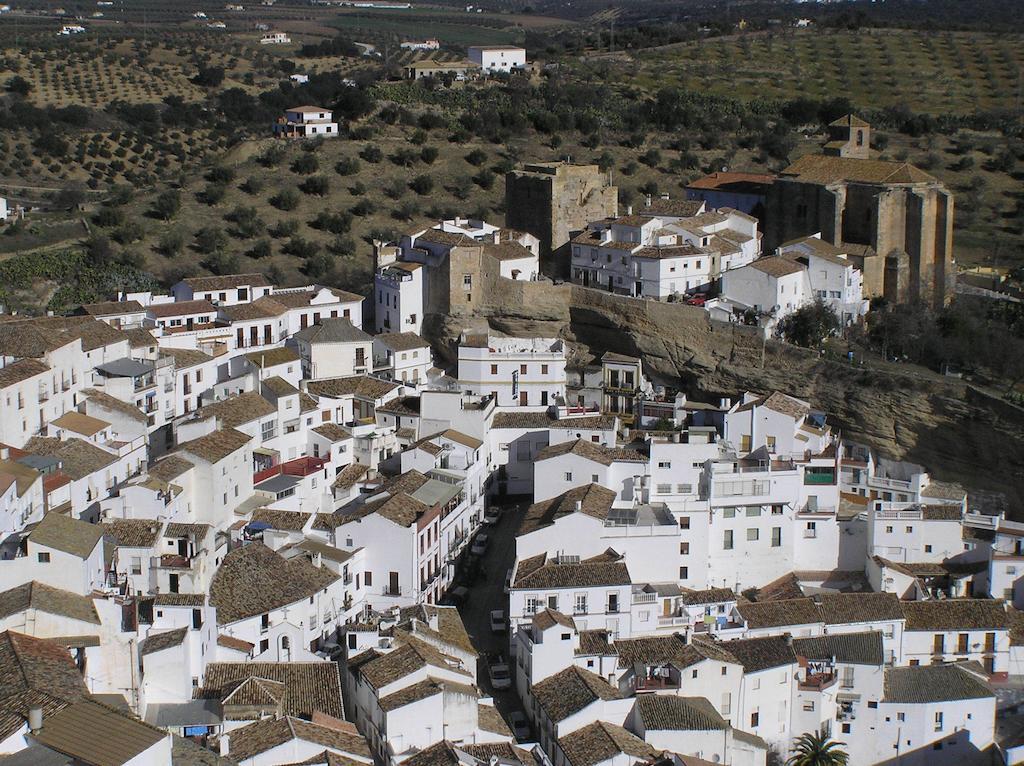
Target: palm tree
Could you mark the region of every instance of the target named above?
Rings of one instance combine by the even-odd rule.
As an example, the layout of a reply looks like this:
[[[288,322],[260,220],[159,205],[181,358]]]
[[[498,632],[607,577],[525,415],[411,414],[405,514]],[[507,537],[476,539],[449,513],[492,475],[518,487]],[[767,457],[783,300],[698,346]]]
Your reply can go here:
[[[826,730],[811,733],[805,733],[798,738],[792,750],[793,754],[786,762],[786,766],[847,766],[850,754],[838,748],[845,747],[845,743],[832,740]]]

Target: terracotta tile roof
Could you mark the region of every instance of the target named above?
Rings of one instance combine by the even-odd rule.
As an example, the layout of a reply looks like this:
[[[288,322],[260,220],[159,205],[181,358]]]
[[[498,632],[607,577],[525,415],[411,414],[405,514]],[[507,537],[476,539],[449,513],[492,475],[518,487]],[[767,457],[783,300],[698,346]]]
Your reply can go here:
[[[410,332],[403,332],[399,333],[383,333],[373,336],[373,340],[380,343],[391,350],[398,352],[424,348],[429,348],[430,344],[416,333]]]
[[[116,456],[97,446],[77,438],[62,440],[44,437],[32,437],[23,449],[29,453],[54,457],[61,461],[63,471],[76,480],[82,479],[116,462]]]
[[[132,349],[157,346],[158,342],[150,330],[143,328],[131,328],[123,331],[129,341],[129,344]]]
[[[88,403],[103,409],[123,415],[137,422],[144,423],[148,422],[146,414],[137,407],[114,397],[97,389],[83,389],[82,394]]]
[[[901,603],[894,593],[835,593],[833,594],[822,594],[816,597],[819,604],[822,620],[826,625],[897,620],[902,618]]]
[[[579,636],[579,649],[574,653],[578,656],[614,656],[618,653],[615,648],[609,641],[609,633],[605,630],[588,630],[580,631]]]
[[[674,217],[687,218],[698,215],[704,203],[699,200],[675,199],[663,199],[659,197],[652,197],[650,204],[646,204],[640,209],[642,213]]]
[[[243,274],[203,277],[192,277],[181,280],[195,292],[199,292],[246,287],[260,287],[271,286],[271,284],[263,274],[257,273],[245,273]],[[319,110],[319,107],[312,107],[313,110]]]
[[[622,754],[628,755],[631,761],[635,759],[652,760],[658,755],[658,751],[646,742],[622,727],[603,721],[598,721],[559,738],[558,745],[570,766],[596,766],[616,758]]]
[[[705,697],[685,697],[650,694],[637,696],[635,711],[643,723],[645,730],[664,731],[726,731],[730,726]]]
[[[252,543],[228,552],[213,578],[210,587],[210,603],[217,607],[219,623],[223,625],[271,611],[305,599],[324,589],[340,577],[326,568],[318,568],[302,557],[286,560],[262,544]]]
[[[221,702],[223,706],[250,707],[255,706],[276,708],[283,703],[287,687],[284,682],[254,677],[250,677],[236,683],[227,685],[222,692]]]
[[[584,486],[574,488],[558,496],[532,504],[526,512],[516,535],[524,535],[551,525],[562,518],[578,512],[603,522],[607,519],[616,496],[615,492],[596,484],[589,484]]]
[[[251,643],[235,637],[223,634],[219,634],[217,638],[217,644],[226,648],[245,653],[247,654],[252,651],[255,645]]]
[[[454,429],[448,429],[440,434],[440,436],[472,449],[477,449],[481,447],[483,443],[480,439],[463,433]]]
[[[256,367],[263,368],[292,363],[299,361],[299,354],[292,347],[280,347],[265,350],[246,353],[245,358]]]
[[[783,636],[768,637],[744,639],[722,642],[701,641],[697,648],[703,651],[709,648],[722,653],[742,665],[746,674],[795,663],[796,659],[792,648]]]
[[[145,310],[143,306],[136,300],[130,300],[126,301],[111,301],[83,304],[80,307],[80,311],[85,314],[97,317],[112,316],[122,314],[135,313],[139,313]]]
[[[492,756],[497,758],[499,763],[511,766],[539,766],[536,760],[530,752],[507,742],[475,744],[454,743],[444,740],[423,749],[403,761],[404,766],[465,766],[464,760],[459,753],[466,753],[484,764],[490,764]],[[490,706],[480,706],[481,711]]]
[[[755,269],[776,278],[798,273],[805,270],[805,266],[788,258],[780,256],[766,256],[756,260],[749,264],[749,268]]]
[[[567,454],[574,454],[588,459],[608,467],[617,461],[638,462],[646,462],[647,458],[641,453],[634,450],[619,448],[609,448],[581,438],[576,440],[548,446],[539,452],[536,458],[536,462]]]
[[[214,662],[207,665],[203,686],[194,695],[196,699],[226,699],[245,682],[251,679],[259,679],[283,686],[280,700],[284,714],[309,717],[318,712],[337,718],[344,718],[339,670],[337,663],[312,661],[308,662]],[[245,695],[234,704],[245,705]]]
[[[408,633],[410,630],[414,638],[419,638],[443,651],[458,649],[472,656],[477,656],[477,651],[467,631],[457,608],[449,606],[442,606],[421,604],[400,610],[401,619],[397,627]],[[437,631],[428,626],[436,619]]]
[[[47,513],[31,533],[28,538],[31,543],[62,551],[82,559],[87,558],[100,542],[104,532],[104,527],[57,513]]]
[[[312,429],[312,431],[333,442],[347,440],[353,438],[351,431],[343,426],[335,423],[325,423]]]
[[[6,618],[30,609],[34,609],[45,613],[92,624],[99,625],[100,621],[94,604],[91,598],[72,592],[55,588],[40,582],[32,581],[0,593],[0,618]]]
[[[151,305],[147,307],[147,313],[156,319],[199,314],[209,314],[216,317],[217,309],[209,300],[192,300]]]
[[[379,699],[378,703],[382,711],[386,713],[411,704],[442,694],[444,690],[443,682],[429,677],[422,681],[411,685]]]
[[[162,593],[160,594],[155,594],[152,599],[155,606],[186,607],[200,607],[206,605],[206,594]]]
[[[921,492],[922,496],[931,498],[961,501],[967,493],[962,486],[956,483],[933,480]]]
[[[272,529],[284,531],[301,531],[310,517],[309,513],[266,508],[259,508],[252,513],[251,522],[262,522],[270,525]]]
[[[215,464],[246,446],[253,438],[233,428],[221,428],[196,439],[180,444],[178,450]]]
[[[764,174],[740,172],[715,172],[685,184],[687,189],[733,191],[744,191],[753,192],[757,187],[766,187],[774,182],[775,176],[768,174]],[[761,193],[765,193],[768,189],[762,188]]]
[[[898,602],[906,619],[906,630],[911,631],[1000,630],[1010,630],[1010,621],[1003,602],[995,599],[980,599],[958,598],[942,600]]]
[[[280,317],[288,312],[288,307],[271,296],[263,296],[254,301],[223,307],[221,310],[226,317],[233,322],[239,322]]]
[[[749,628],[754,629],[778,627],[793,625],[815,624],[821,622],[821,616],[814,601],[809,598],[745,603],[738,605],[737,609]]]
[[[684,638],[679,634],[615,640],[615,648],[619,655],[618,666],[623,669],[628,669],[640,664],[647,667],[671,663],[677,667],[684,668],[706,659],[695,649],[686,643]]]
[[[856,633],[841,633],[808,638],[793,638],[793,648],[796,655],[811,660],[834,659],[839,662],[880,666],[885,662],[882,639],[882,633],[876,630]]]
[[[515,260],[533,258],[538,257],[521,244],[513,241],[507,241],[496,244],[492,243],[484,243],[483,248],[484,254],[489,256],[499,261]]]
[[[352,487],[366,475],[369,469],[368,466],[357,464],[352,464],[342,469],[337,475],[335,480],[332,486],[339,489],[349,489]]]
[[[734,601],[738,598],[730,588],[712,588],[703,590],[692,590],[684,589],[681,596],[682,603],[690,605],[695,605]]]
[[[310,343],[348,343],[371,342],[373,337],[357,327],[348,318],[323,318],[321,321],[295,333],[294,338]]]
[[[196,421],[211,417],[216,417],[221,428],[236,428],[242,425],[277,413],[277,408],[258,393],[253,391],[246,391],[241,393],[196,409],[190,419]]]
[[[811,154],[803,156],[780,173],[780,178],[784,180],[791,179],[801,183],[818,184],[830,184],[838,182],[844,182],[885,185],[892,184],[938,183],[934,177],[908,163],[873,159],[861,159]]]
[[[184,626],[179,628],[159,633],[152,633],[143,640],[139,645],[139,655],[143,656],[179,646],[183,643],[188,632],[188,627]]]
[[[417,670],[428,667],[434,667],[450,672],[463,673],[467,678],[467,682],[471,682],[472,676],[450,664],[449,658],[436,648],[425,642],[409,635],[404,635],[402,646],[359,665],[357,671],[376,689],[381,689],[396,681],[406,677]]]
[[[179,538],[192,537],[201,538],[205,537],[211,527],[209,524],[195,523],[172,522],[167,524],[164,534],[169,538]]]
[[[234,759],[240,762],[253,758],[264,752],[293,740],[299,740],[357,756],[361,762],[372,757],[368,745],[362,736],[335,728],[320,725],[289,716],[281,719],[269,719],[258,721],[231,732],[229,755]]]
[[[482,244],[467,235],[461,233],[444,231],[435,228],[431,228],[416,236],[416,243],[423,241],[448,246],[478,246]]]
[[[560,420],[551,416],[546,412],[518,412],[512,411],[495,413],[492,428],[517,428],[530,429],[559,428],[563,429],[608,430],[613,428],[615,423],[615,416],[601,415],[565,418]]]
[[[582,710],[596,701],[622,699],[622,694],[601,677],[587,670],[575,666],[570,667],[533,685],[533,693],[536,701],[552,722],[557,723]]]
[[[314,381],[310,381],[307,385],[307,391],[316,396],[325,396],[333,398],[338,398],[348,395],[374,400],[380,399],[400,387],[400,384],[374,377],[365,375]]]
[[[179,349],[167,347],[160,349],[160,357],[173,357],[176,370],[186,369],[210,361],[215,358],[206,353],[195,349]]]
[[[171,454],[148,468],[148,475],[153,478],[163,482],[168,483],[177,478],[195,466],[192,462],[179,455]]]
[[[0,636],[0,737],[6,739],[26,724],[30,707],[42,707],[45,718],[87,694],[85,683],[67,648],[55,642],[5,630]]]
[[[619,561],[602,561],[586,560],[579,563],[558,563],[554,560],[546,561],[545,553],[533,559],[527,559],[520,563],[513,588],[526,590],[531,589],[610,586],[631,584],[631,580],[626,563]]]
[[[29,358],[23,358],[0,368],[0,389],[13,385],[50,371],[50,367],[37,359]]]
[[[115,518],[103,520],[101,528],[104,533],[114,541],[117,546],[127,547],[151,548],[160,537],[163,525],[160,521],[145,519],[119,519]]]
[[[884,687],[883,700],[889,703],[922,704],[946,701],[994,698],[995,694],[988,685],[969,672],[952,665],[927,665],[887,668],[884,672]]]
[[[481,730],[497,734],[512,740],[513,736],[511,731],[501,714],[492,704],[478,704],[477,708],[478,712],[478,726]]]
[[[532,625],[536,630],[543,631],[560,624],[564,628],[575,630],[576,626],[574,620],[570,617],[560,612],[549,608],[545,608],[533,616],[532,621]]]
[[[37,742],[51,749],[72,757],[76,762],[114,766],[131,761],[170,735],[165,731],[145,723],[132,715],[92,699],[81,699],[44,720],[43,728],[33,735]]]
[[[49,352],[74,342],[75,338],[62,333],[49,331],[35,322],[21,320],[0,323],[0,356],[6,356],[18,358],[30,358],[39,359]]]
[[[93,436],[104,429],[110,427],[110,422],[74,411],[69,411],[50,422],[56,427],[89,437]]]

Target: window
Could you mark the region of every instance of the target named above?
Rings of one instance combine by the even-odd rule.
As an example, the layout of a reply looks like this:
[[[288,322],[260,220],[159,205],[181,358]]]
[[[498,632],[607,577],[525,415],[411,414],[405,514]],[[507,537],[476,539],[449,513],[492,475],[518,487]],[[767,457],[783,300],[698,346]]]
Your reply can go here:
[[[841,681],[841,688],[847,688],[845,689],[853,688],[854,684],[854,667],[850,666],[844,666],[842,670]]]
[[[811,700],[803,703],[803,710],[806,712],[813,712],[815,709],[815,704],[813,700]]]
[[[671,462],[669,461],[660,461],[658,464],[658,468],[661,469],[670,469],[671,467]]]
[[[468,289],[472,287],[472,274],[463,274],[463,284],[464,288]]]
[[[905,722],[905,713],[901,712],[897,713],[897,721],[901,722]]]
[[[943,729],[943,712],[939,711],[934,714],[934,730],[937,732],[941,732]]]
[[[677,494],[692,494],[693,492],[692,484],[677,484]]]
[[[365,585],[368,587],[372,586],[372,574],[370,571],[366,571],[364,577]],[[351,547],[351,542],[350,545]]]
[[[745,515],[748,517],[759,517],[761,513],[761,508],[758,506],[747,506],[745,510]]]
[[[587,593],[577,593],[574,597],[574,614],[583,614],[587,613]]]
[[[683,566],[679,568],[679,579],[684,580],[688,579],[688,567]]]
[[[596,484],[599,483],[599,475],[597,474],[592,474],[591,477],[591,482]]]
[[[759,530],[756,528],[748,528],[746,531],[746,537],[747,541],[757,541],[759,538]]]
[[[531,595],[526,597],[525,612],[528,615],[533,615],[538,611],[539,599],[536,595]]]
[[[878,707],[878,701],[869,701],[867,705],[869,709],[877,709]]]
[[[932,545],[925,545],[924,548],[926,553],[931,553],[932,551]]]
[[[37,559],[39,563],[50,563],[51,558],[49,552],[38,552]]]
[[[541,374],[546,375],[548,374],[549,369],[549,365],[547,364],[542,364],[541,367]]]
[[[490,367],[490,374],[493,375],[497,375],[498,373],[498,365],[496,364],[491,364]]]
[[[736,508],[724,508],[723,511],[723,518],[730,519],[735,518],[736,512]]]
[[[667,495],[672,493],[672,484],[658,484],[656,489],[656,493],[660,495]]]
[[[686,530],[690,529],[690,519],[687,515],[683,517],[680,517],[679,522],[679,528]]]
[[[519,371],[521,375],[526,375],[527,373],[527,366],[526,364],[522,364],[520,365],[520,369]]]
[[[771,547],[781,547],[781,527],[773,527],[771,531]]]
[[[733,530],[725,530],[724,535],[723,548],[726,550],[733,550]]]
[[[751,713],[750,720],[750,724],[751,728],[756,728],[759,724],[759,713],[760,712],[756,711]]]
[[[723,692],[721,699],[721,706],[720,713],[723,717],[731,714],[731,692]]]
[[[691,674],[691,678],[695,679],[698,678],[698,671],[696,668],[692,670]]]
[[[720,674],[723,676],[726,676],[728,672],[728,667],[723,665],[720,670]]]
[[[141,557],[131,557],[131,571],[132,575],[141,575],[142,570]]]
[[[892,533],[893,531],[893,527],[891,526],[886,526],[885,531],[887,533]]]
[[[566,482],[570,482],[573,480],[573,476],[572,472],[566,472],[564,475],[564,479]]]
[[[689,542],[680,542],[680,555],[689,555],[690,547]]]

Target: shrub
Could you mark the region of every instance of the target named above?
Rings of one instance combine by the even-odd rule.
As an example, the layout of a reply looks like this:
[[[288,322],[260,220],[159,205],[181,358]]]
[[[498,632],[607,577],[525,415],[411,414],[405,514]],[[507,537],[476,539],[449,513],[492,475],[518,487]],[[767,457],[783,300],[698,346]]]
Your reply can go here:
[[[261,259],[269,257],[272,255],[272,246],[270,240],[266,239],[261,239],[256,242],[246,253],[247,256],[255,259]]]
[[[305,239],[298,236],[294,236],[286,243],[282,249],[284,253],[305,259],[311,258],[319,253],[320,248],[319,244],[314,241]]]
[[[256,207],[237,206],[225,217],[234,224],[232,234],[241,238],[251,238],[262,232],[265,226],[264,222]]]
[[[372,144],[367,146],[360,152],[359,156],[364,160],[371,163],[379,163],[383,158],[383,151],[376,145]]]
[[[249,195],[257,195],[263,190],[264,186],[263,180],[256,176],[249,176],[240,188]]]
[[[356,245],[355,241],[350,237],[337,237],[327,245],[327,250],[331,253],[338,256],[347,256],[355,253]]]
[[[276,238],[283,238],[290,237],[296,234],[299,228],[299,222],[294,219],[285,219],[270,228],[269,233]]]
[[[430,193],[434,187],[434,181],[430,176],[425,174],[417,176],[409,183],[409,187],[416,193],[420,195],[425,195]]]
[[[333,214],[322,210],[310,224],[313,228],[335,234],[340,234],[347,233],[351,228],[353,217],[351,213],[342,211]]]
[[[342,176],[349,176],[358,174],[361,166],[359,160],[355,158],[343,158],[335,164],[335,171]]]
[[[98,226],[104,228],[113,228],[122,225],[125,219],[125,215],[123,211],[119,209],[107,207],[101,207],[93,217],[93,223]]]
[[[300,200],[298,192],[291,188],[285,188],[270,199],[271,204],[278,209],[284,211],[291,211],[297,208]]]
[[[303,153],[292,162],[290,168],[294,173],[302,175],[309,175],[316,172],[319,168],[319,163],[317,159],[313,154]]]
[[[419,204],[411,200],[402,203],[393,211],[392,216],[398,220],[407,221],[411,220],[419,214],[420,209]]]
[[[216,205],[223,201],[226,194],[227,189],[226,185],[218,183],[209,183],[206,187],[200,194],[200,198],[206,205]]]
[[[333,259],[329,255],[321,253],[317,253],[307,259],[302,270],[308,277],[318,280],[326,280],[333,273],[334,267]]]
[[[211,225],[203,227],[196,232],[195,237],[195,243],[198,250],[205,253],[213,253],[221,250],[228,244],[228,238],[223,229],[217,226]]]
[[[424,146],[420,152],[420,159],[427,164],[431,164],[435,162],[439,155],[439,151],[436,147],[428,146]]]
[[[163,233],[160,237],[157,246],[158,251],[166,257],[171,257],[180,253],[185,243],[185,236],[180,230],[172,229]]]
[[[141,224],[134,220],[129,219],[121,226],[116,230],[112,236],[114,240],[123,245],[131,244],[140,240],[144,237],[145,232]]]
[[[350,211],[354,216],[363,217],[371,215],[375,212],[376,208],[375,204],[371,200],[364,198],[353,205]]]
[[[487,154],[480,149],[474,149],[465,156],[465,160],[472,165],[479,167],[487,160]]]
[[[476,184],[485,190],[491,189],[496,179],[496,174],[490,170],[485,168],[480,171],[473,179]]]
[[[166,221],[171,220],[180,211],[181,205],[181,193],[176,189],[167,189],[159,194],[154,201],[153,208],[153,214]]]
[[[396,200],[401,198],[406,192],[406,186],[401,179],[393,179],[383,186],[382,190],[387,197]]]
[[[266,167],[275,167],[285,158],[287,151],[284,145],[275,143],[267,147],[257,159],[260,164]]]
[[[209,270],[216,275],[225,275],[239,272],[239,257],[235,254],[229,254],[219,251],[215,251],[205,258],[201,263],[203,267]]]
[[[320,175],[311,176],[302,182],[299,187],[302,192],[309,195],[324,196],[328,194],[330,186],[329,180],[326,176]]]
[[[396,151],[390,158],[393,164],[397,166],[408,168],[413,166],[419,160],[419,153],[411,149],[402,148]]]
[[[230,184],[235,178],[235,171],[231,168],[223,166],[216,166],[210,170],[206,177],[209,182],[220,184]]]
[[[806,305],[785,317],[779,324],[779,330],[781,334],[788,342],[801,346],[810,348],[819,346],[825,338],[836,333],[840,327],[840,321],[832,308],[820,300],[814,303]]]

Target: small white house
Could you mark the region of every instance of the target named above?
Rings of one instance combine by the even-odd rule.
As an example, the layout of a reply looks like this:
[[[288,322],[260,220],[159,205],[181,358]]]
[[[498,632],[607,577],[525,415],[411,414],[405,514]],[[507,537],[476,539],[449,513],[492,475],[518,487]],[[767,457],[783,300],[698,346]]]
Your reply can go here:
[[[526,49],[514,46],[469,46],[468,51],[468,57],[470,61],[478,65],[482,71],[495,72],[509,72],[516,69],[523,69],[526,65]]]
[[[294,107],[286,110],[285,115],[279,119],[273,126],[274,137],[289,138],[323,137],[330,138],[338,136],[338,124],[334,119],[331,111],[323,107],[309,105]]]
[[[566,379],[565,373],[566,357],[563,341],[551,338],[505,338],[469,335],[464,337],[458,351],[458,378],[460,387],[464,390],[483,395],[494,394],[498,406],[548,406],[560,398],[564,400]]]
[[[260,41],[260,45],[277,44],[287,44],[291,43],[291,39],[285,32],[270,32],[263,35]]]

